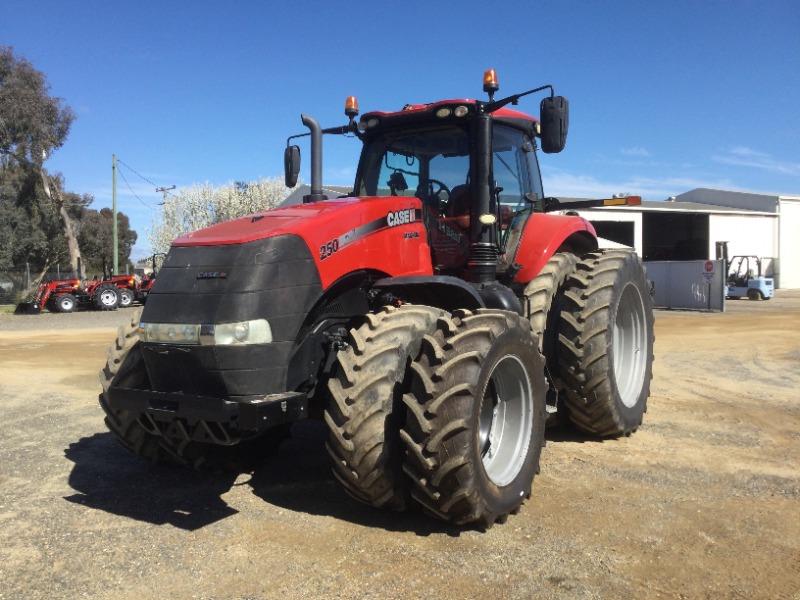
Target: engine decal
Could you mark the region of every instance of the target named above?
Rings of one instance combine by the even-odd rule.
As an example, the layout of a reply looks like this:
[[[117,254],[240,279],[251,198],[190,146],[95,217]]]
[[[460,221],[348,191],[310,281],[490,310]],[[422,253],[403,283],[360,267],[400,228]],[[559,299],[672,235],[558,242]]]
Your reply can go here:
[[[342,248],[366,236],[388,228],[415,223],[421,220],[423,212],[419,209],[408,208],[390,212],[385,216],[379,218],[355,228],[351,229],[340,236],[327,242],[319,247],[319,254],[320,260],[324,260],[340,250]]]

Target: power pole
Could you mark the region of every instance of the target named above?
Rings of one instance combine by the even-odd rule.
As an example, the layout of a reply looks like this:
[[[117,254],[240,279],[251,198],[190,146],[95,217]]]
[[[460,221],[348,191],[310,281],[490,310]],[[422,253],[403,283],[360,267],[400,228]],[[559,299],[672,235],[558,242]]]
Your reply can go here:
[[[112,154],[112,205],[113,221],[112,225],[113,263],[113,268],[112,275],[118,274],[118,235],[117,212],[116,183],[116,158],[115,154]]]
[[[162,203],[160,203],[160,205],[164,205],[166,201],[167,193],[172,190],[176,188],[176,185],[170,185],[172,186],[164,187],[158,187],[154,190],[157,192],[162,193],[163,199]]]

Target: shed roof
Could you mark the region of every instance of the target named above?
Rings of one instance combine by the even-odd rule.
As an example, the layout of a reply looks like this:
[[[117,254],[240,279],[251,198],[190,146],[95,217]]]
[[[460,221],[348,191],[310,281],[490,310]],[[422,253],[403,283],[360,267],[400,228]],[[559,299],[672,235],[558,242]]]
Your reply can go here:
[[[772,211],[763,211],[719,205],[685,201],[663,201],[643,200],[640,206],[589,207],[578,210],[621,211],[648,212],[695,212],[711,214],[741,214],[759,216],[775,216]],[[590,201],[590,198],[575,198],[559,197],[566,202]]]
[[[295,188],[292,192],[279,206],[287,206],[299,204],[303,203],[303,197],[310,194],[310,185],[302,184]],[[332,198],[339,197],[347,194],[352,191],[352,187],[334,186],[324,186],[322,189],[323,193]]]

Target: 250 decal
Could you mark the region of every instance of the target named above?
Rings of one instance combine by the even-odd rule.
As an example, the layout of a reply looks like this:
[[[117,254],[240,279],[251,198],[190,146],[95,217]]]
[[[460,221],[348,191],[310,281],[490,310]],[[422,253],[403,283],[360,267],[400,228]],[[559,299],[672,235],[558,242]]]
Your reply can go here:
[[[339,250],[339,239],[334,239],[320,246],[319,250],[320,260],[323,260],[331,256]]]

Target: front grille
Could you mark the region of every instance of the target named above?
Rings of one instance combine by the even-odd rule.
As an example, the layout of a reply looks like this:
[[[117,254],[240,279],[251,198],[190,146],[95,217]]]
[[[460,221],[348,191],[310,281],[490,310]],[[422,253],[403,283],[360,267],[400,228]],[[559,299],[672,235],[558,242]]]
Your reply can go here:
[[[224,323],[266,318],[272,327],[273,343],[243,347],[172,346],[157,344],[143,344],[143,354],[153,389],[166,392],[181,392],[221,396],[285,392],[286,369],[302,322],[321,294],[321,285],[315,263],[305,242],[297,236],[285,235],[237,245],[172,247],[149,295],[141,318],[143,322],[166,323]]]

